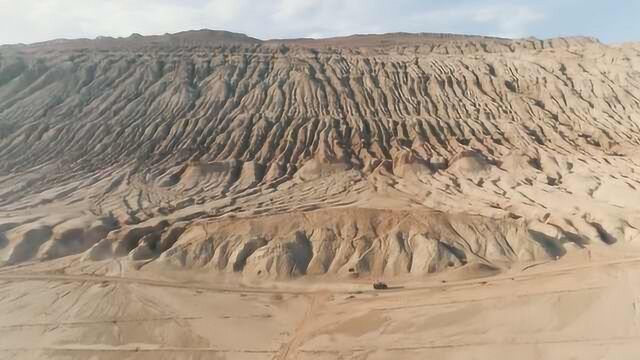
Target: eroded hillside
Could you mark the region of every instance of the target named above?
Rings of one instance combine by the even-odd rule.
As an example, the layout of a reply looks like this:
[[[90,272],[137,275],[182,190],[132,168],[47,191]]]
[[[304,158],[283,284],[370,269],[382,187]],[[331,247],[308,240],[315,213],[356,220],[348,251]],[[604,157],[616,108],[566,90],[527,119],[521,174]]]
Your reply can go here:
[[[429,34],[394,34],[319,40],[304,39],[263,41],[236,34],[205,31],[153,37],[65,41],[0,47],[0,261],[8,265],[78,254],[87,262],[117,256],[181,267],[202,267],[254,277],[284,278],[306,274],[402,273],[423,274],[473,262],[500,268],[515,262],[560,257],[573,248],[638,242],[640,167],[636,153],[640,139],[640,47],[634,44],[610,46],[588,38],[514,40]]]

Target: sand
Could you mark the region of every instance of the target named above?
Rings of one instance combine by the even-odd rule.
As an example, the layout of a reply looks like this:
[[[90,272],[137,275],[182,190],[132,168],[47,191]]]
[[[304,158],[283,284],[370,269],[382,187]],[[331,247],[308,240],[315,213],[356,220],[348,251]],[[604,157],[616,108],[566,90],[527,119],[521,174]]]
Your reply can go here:
[[[54,264],[9,268],[1,271],[0,359],[51,359],[74,358],[127,359],[421,359],[435,357],[445,359],[569,359],[634,359],[640,349],[640,287],[640,253],[588,253],[584,251],[557,261],[527,264],[505,273],[493,275],[465,268],[426,279],[389,279],[390,291],[372,291],[369,279],[345,280],[308,277],[305,281],[263,282],[258,286],[239,283],[234,279],[216,279],[205,273],[133,270],[128,262],[110,260],[94,264],[89,268],[77,259],[65,259]]]

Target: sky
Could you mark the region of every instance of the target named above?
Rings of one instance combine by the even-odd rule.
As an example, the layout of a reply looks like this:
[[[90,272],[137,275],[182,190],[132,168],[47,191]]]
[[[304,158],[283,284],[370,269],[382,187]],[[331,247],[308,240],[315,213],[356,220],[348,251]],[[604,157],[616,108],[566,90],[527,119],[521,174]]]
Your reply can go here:
[[[98,36],[128,36],[134,32],[146,35],[170,33],[203,28],[238,32],[262,39],[301,37],[325,37],[367,33],[404,32],[441,32],[509,37],[529,37],[546,38],[559,36],[582,35],[595,37],[607,43],[618,43],[628,41],[640,41],[640,0],[368,0],[0,0],[0,44],[17,43],[29,43],[60,38],[94,38]]]

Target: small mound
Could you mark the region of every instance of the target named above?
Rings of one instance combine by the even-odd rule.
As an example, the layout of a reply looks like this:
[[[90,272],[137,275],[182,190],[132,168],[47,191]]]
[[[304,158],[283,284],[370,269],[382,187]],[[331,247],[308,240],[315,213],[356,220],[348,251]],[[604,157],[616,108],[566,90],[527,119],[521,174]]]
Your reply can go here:
[[[518,151],[514,151],[506,155],[501,158],[501,168],[511,174],[525,175],[530,175],[536,170],[540,169],[539,161],[538,159],[528,155],[526,153]]]
[[[393,158],[393,171],[394,175],[405,178],[416,177],[422,174],[431,174],[432,172],[427,162],[420,158],[410,151],[404,150],[396,153]]]
[[[304,164],[298,171],[295,176],[296,179],[303,181],[310,181],[318,179],[324,177],[332,175],[349,170],[351,168],[348,164],[340,162],[324,162],[317,159],[311,159]]]
[[[481,175],[487,173],[491,168],[491,162],[485,155],[478,151],[464,151],[455,156],[450,162],[449,171],[462,175],[470,176],[475,175]]]

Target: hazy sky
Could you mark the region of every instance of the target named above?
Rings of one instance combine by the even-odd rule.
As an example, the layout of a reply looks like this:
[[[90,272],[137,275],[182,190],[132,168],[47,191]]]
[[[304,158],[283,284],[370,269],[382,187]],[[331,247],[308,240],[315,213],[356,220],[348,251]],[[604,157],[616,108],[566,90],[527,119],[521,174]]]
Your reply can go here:
[[[0,43],[27,43],[59,38],[95,37],[100,35],[127,36],[132,33],[155,34],[205,28],[235,31],[263,39],[285,37],[322,37],[360,33],[375,33],[400,31],[413,32],[446,32],[516,37],[535,36],[541,38],[565,35],[585,35],[597,37],[606,42],[640,41],[640,0],[438,0],[0,0]]]

